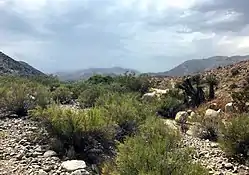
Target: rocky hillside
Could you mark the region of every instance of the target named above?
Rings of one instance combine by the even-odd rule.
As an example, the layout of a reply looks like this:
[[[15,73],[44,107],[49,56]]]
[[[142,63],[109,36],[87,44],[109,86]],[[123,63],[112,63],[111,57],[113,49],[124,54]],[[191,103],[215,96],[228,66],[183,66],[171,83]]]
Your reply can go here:
[[[237,91],[241,89],[245,86],[247,82],[246,80],[249,76],[249,60],[245,60],[247,61],[242,61],[231,65],[223,66],[202,72],[200,74],[203,79],[208,75],[211,74],[217,75],[216,76],[219,82],[215,92],[217,97],[215,101],[219,102],[217,103],[223,103],[220,105],[223,105],[228,102],[231,101],[231,93],[235,91]],[[182,81],[183,77],[163,76],[158,76],[154,78],[159,84],[158,88],[164,89],[170,87],[178,82]]]
[[[231,56],[233,57],[219,56],[212,57],[205,59],[197,59],[189,60],[166,72],[158,73],[157,74],[157,75],[168,76],[180,76],[189,75],[195,73],[202,72],[208,70],[210,70],[216,68],[230,65],[235,64],[241,61],[247,60],[249,59],[249,55],[245,55],[247,56]]]
[[[5,54],[1,52],[0,53],[0,75],[3,74],[15,75],[24,76],[31,76],[33,75],[44,76],[45,74],[38,70],[34,68],[28,64],[22,61],[17,61],[13,59]]]
[[[81,70],[76,71],[72,72],[59,72],[55,73],[59,78],[60,80],[65,81],[71,81],[83,79],[87,79],[94,75],[94,74],[107,75],[113,76],[123,74],[128,71],[129,72],[134,72],[137,74],[139,74],[139,72],[135,70],[118,67],[114,67],[110,68],[92,68]]]

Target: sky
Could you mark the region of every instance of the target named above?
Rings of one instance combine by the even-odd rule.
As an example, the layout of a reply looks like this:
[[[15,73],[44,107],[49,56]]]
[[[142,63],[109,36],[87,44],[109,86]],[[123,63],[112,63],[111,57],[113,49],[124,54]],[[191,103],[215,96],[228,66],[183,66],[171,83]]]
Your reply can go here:
[[[117,66],[128,68],[136,69],[142,72],[159,72],[168,70],[185,61],[191,59],[200,59],[218,55],[230,56],[235,55],[244,55],[249,54],[249,0],[145,0],[0,0],[0,50],[15,59],[24,61],[37,68],[47,73],[82,69],[94,67],[112,67]]]

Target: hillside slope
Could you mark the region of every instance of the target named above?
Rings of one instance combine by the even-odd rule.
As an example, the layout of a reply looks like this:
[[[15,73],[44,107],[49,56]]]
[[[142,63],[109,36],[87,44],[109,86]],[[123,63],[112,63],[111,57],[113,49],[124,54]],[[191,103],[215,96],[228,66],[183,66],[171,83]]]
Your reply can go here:
[[[223,56],[218,56],[212,57],[205,59],[196,59],[185,61],[185,62],[170,70],[165,72],[159,73],[156,75],[171,76],[180,76],[189,75],[195,73],[199,73],[204,71],[209,70],[216,68],[234,64],[240,62],[240,61],[249,60],[249,55],[245,55],[247,56],[233,56],[229,57]]]
[[[27,76],[31,76],[35,75],[40,76],[45,76],[45,74],[38,70],[34,68],[28,64],[22,61],[17,61],[13,59],[5,54],[1,52],[0,53],[0,75],[6,74],[7,75],[12,75]]]

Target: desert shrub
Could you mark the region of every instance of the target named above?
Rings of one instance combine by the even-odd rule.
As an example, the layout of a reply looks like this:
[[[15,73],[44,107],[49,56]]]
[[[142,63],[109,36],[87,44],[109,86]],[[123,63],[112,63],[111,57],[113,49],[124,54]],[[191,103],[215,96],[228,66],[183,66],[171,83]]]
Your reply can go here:
[[[87,83],[94,84],[110,84],[115,80],[110,76],[96,75],[95,75],[91,77],[87,80]]]
[[[231,119],[231,121],[227,123],[222,125],[221,130],[222,136],[220,140],[221,145],[224,150],[227,154],[227,155],[232,156],[239,158],[241,158],[240,156],[248,160],[249,158],[249,127],[248,129],[249,123],[249,119],[248,115],[244,115],[240,116],[237,116]]]
[[[52,137],[55,138],[56,144],[52,144],[54,150],[58,152],[61,155],[65,155],[71,158],[80,158],[86,161],[91,164],[97,164],[103,161],[107,155],[112,155],[113,138],[112,121],[108,118],[104,118],[101,114],[101,110],[93,108],[88,110],[79,110],[75,111],[72,109],[63,109],[56,105],[52,105],[46,109],[43,109],[39,107],[35,109],[30,111],[30,115],[37,119],[41,120],[43,124],[46,128]]]
[[[152,87],[152,82],[150,81],[149,80],[148,76],[136,76],[135,74],[131,73],[127,73],[124,75],[115,77],[114,80],[116,82],[121,84],[125,87],[127,91],[134,92],[141,92],[139,93],[143,94],[149,91],[149,88]]]
[[[58,78],[56,76],[52,75],[47,75],[49,76],[32,76],[28,78],[28,80],[41,84],[49,88],[51,92],[52,91],[56,89],[56,88],[60,86],[60,82]]]
[[[248,103],[249,95],[249,91],[248,87],[246,88],[241,90],[237,92],[232,92],[231,95],[234,102],[234,104],[236,108],[238,111],[239,112],[248,112],[248,107],[246,105],[247,101]]]
[[[179,134],[171,130],[163,124],[163,122],[158,119],[149,119],[145,124],[140,126],[140,133],[133,137],[130,137],[126,139],[124,144],[119,144],[117,156],[114,162],[108,165],[108,163],[104,166],[102,170],[102,174],[134,175],[156,175],[163,174],[170,175],[187,174],[191,175],[198,174],[207,174],[207,171],[199,165],[191,163],[191,157],[190,155],[191,151],[187,149],[179,149],[179,143],[180,139]]]
[[[127,93],[123,94],[117,93],[109,93],[102,96],[97,100],[96,105],[102,108],[103,108],[103,115],[109,118],[113,121],[119,126],[117,129],[115,138],[120,141],[123,141],[126,136],[130,136],[134,134],[136,131],[138,126],[142,124],[146,119],[149,116],[155,113],[155,109],[150,104],[141,102],[139,99],[139,94],[135,93]]]
[[[89,86],[86,82],[82,81],[78,81],[80,82],[70,83],[72,84],[68,85],[68,87],[72,93],[72,99],[78,99],[81,93],[84,91],[89,88]]]
[[[197,120],[199,123],[198,128],[194,131],[194,135],[202,139],[213,141],[217,141],[220,135],[220,124],[221,120],[218,118],[198,118]]]
[[[93,86],[90,86],[85,90],[81,93],[78,99],[79,102],[81,107],[83,108],[87,108],[95,106],[95,103],[100,96],[106,92],[105,88],[101,87],[103,86],[95,85],[91,85]]]
[[[4,86],[1,91],[1,95],[0,100],[1,108],[10,113],[20,115],[18,116],[23,116],[27,115],[28,109],[32,109],[38,105],[39,105],[44,108],[49,103],[50,99],[50,95],[47,89],[43,86],[30,82],[25,82],[19,81],[21,82],[15,82],[9,83]]]
[[[184,110],[184,106],[182,101],[174,97],[166,96],[168,97],[163,98],[159,104],[157,111],[157,113],[161,116],[166,117],[164,118],[169,118],[174,119],[177,113],[178,112],[182,110]]]
[[[72,94],[69,89],[69,88],[62,86],[58,87],[56,90],[55,89],[52,93],[53,100],[60,102],[62,104],[66,104],[70,102],[71,99],[72,101]]]
[[[231,75],[234,76],[238,75],[240,72],[238,67],[234,68],[232,68],[231,71]]]
[[[135,121],[139,123],[145,120],[148,115],[153,113],[154,112],[153,107],[148,104],[144,103],[138,99],[140,99],[140,97],[138,93],[127,93],[123,94],[119,93],[106,93],[99,98],[96,103],[97,106],[100,106],[104,108],[104,114],[110,118],[114,121],[119,124],[124,122],[127,121]]]

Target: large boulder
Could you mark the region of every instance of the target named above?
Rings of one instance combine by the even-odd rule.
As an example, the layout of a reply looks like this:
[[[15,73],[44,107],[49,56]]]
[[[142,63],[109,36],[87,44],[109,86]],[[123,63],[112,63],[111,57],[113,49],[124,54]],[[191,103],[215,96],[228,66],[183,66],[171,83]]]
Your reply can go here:
[[[205,118],[216,118],[220,115],[221,111],[221,109],[218,110],[218,111],[211,109],[207,109],[205,114]]]
[[[181,111],[177,113],[175,119],[176,122],[181,123],[186,123],[189,116],[187,112],[185,111]]]
[[[234,106],[232,102],[228,103],[225,105],[225,111],[226,113],[230,113],[234,112]]]

